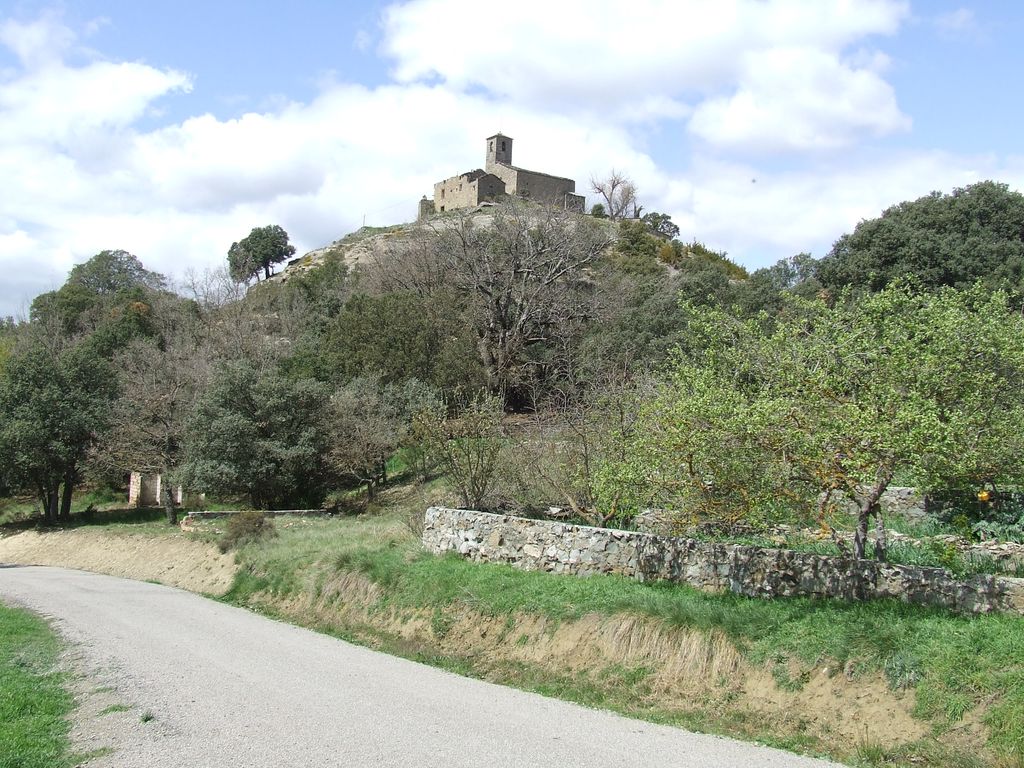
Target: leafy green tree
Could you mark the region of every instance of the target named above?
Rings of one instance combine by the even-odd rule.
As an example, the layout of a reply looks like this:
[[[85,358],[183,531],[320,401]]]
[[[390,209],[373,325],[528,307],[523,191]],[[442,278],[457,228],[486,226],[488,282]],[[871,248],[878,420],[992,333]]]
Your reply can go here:
[[[163,275],[147,270],[136,256],[124,250],[104,250],[84,263],[74,266],[70,272],[67,281],[68,285],[80,286],[93,295],[106,295],[139,289],[162,290],[166,288],[166,282]]]
[[[614,269],[595,272],[594,306],[592,320],[587,326],[579,343],[577,374],[582,388],[586,388],[588,382],[599,380],[605,371],[644,371],[663,364],[672,348],[680,343],[680,334],[686,327],[686,316],[680,309],[678,280],[666,270],[651,274],[624,274]]]
[[[37,296],[32,305],[29,323],[20,329],[19,339],[2,373],[0,417],[0,451],[7,452],[12,484],[35,491],[43,505],[44,515],[49,522],[69,516],[74,485],[79,480],[86,459],[110,420],[111,402],[117,393],[117,380],[109,363],[114,354],[134,339],[156,335],[153,307],[166,296],[163,277],[145,269],[136,257],[124,251],[104,251],[73,268],[61,289]]]
[[[126,251],[102,251],[87,261],[72,268],[67,279],[60,289],[39,295],[33,300],[30,310],[30,322],[49,327],[51,333],[59,333],[67,337],[85,337],[96,353],[108,358],[119,346],[140,335],[152,335],[150,309],[155,297],[165,294],[165,280],[162,275],[146,270],[138,258]]]
[[[388,459],[401,447],[408,444],[412,422],[416,415],[428,411],[432,412],[441,407],[440,401],[430,387],[414,379],[409,379],[398,384],[384,384],[377,375],[353,379],[333,396],[331,406],[333,436],[330,457],[332,466],[341,478],[365,485],[369,499],[373,499],[377,488],[387,481],[386,467]]]
[[[287,232],[277,224],[253,228],[249,235],[239,241],[232,244],[228,252],[228,262],[231,275],[236,281],[245,282],[263,271],[266,278],[270,278],[273,265],[281,262],[295,254],[295,248],[290,244]]]
[[[695,268],[715,267],[726,275],[730,280],[745,280],[749,276],[746,269],[729,259],[726,252],[713,250],[700,241],[695,240],[689,243],[683,244],[681,252],[682,260],[674,266],[682,268],[688,266]]]
[[[12,317],[0,319],[0,374],[2,374],[3,369],[14,348],[18,327]]]
[[[653,274],[664,270],[664,266],[659,260],[659,254],[663,241],[652,233],[642,221],[626,219],[619,222],[617,239],[612,256],[615,267],[624,272],[635,274]]]
[[[36,337],[14,352],[0,375],[0,462],[5,468],[9,486],[34,491],[41,504],[45,520],[50,524],[69,517],[74,488],[87,455],[106,423],[110,403],[115,394],[115,379],[108,364],[92,355],[85,347],[60,348]]]
[[[862,221],[852,232],[841,237],[819,265],[818,277],[825,286],[833,289],[848,286],[876,291],[900,278],[912,278],[925,288],[944,286],[968,287],[981,280],[991,287],[1007,286],[1019,295],[1024,291],[1024,196],[999,183],[984,181],[954,191],[947,195],[934,192],[927,196],[890,207],[878,218]]]
[[[605,207],[602,203],[595,203],[591,209],[591,215],[596,218],[607,218],[608,216]]]
[[[423,380],[443,389],[483,386],[483,378],[475,347],[475,339],[458,297],[441,292],[428,296],[403,291],[374,296],[359,294],[350,299],[331,324],[317,351],[321,359],[331,372],[333,380],[343,382],[363,374],[379,373],[385,383],[395,383],[414,378]]]
[[[755,315],[762,310],[774,315],[784,307],[784,294],[794,294],[813,299],[823,288],[816,276],[818,262],[810,254],[802,253],[795,256],[779,260],[772,266],[759,269],[753,272],[748,280],[741,283],[736,293],[735,302],[747,315]]]
[[[668,214],[655,212],[651,212],[644,215],[641,220],[651,233],[664,240],[673,240],[678,237],[680,230],[678,226],[673,222]]]
[[[246,493],[256,508],[267,509],[320,504],[330,482],[330,473],[326,458],[329,447],[329,388],[316,380],[287,378],[273,368],[259,370],[249,361],[241,360],[222,363],[187,421],[185,459],[179,470],[179,477],[186,487],[216,494]]]
[[[633,473],[682,509],[729,520],[757,513],[779,498],[823,513],[839,489],[860,502],[854,556],[864,557],[869,521],[874,518],[879,531],[875,554],[884,557],[885,539],[877,501],[897,474],[909,476],[922,488],[1020,479],[1024,471],[1024,351],[1020,341],[1024,320],[1010,309],[1006,295],[977,289],[921,294],[899,284],[858,301],[831,303],[788,297],[783,313],[769,323],[765,316],[741,321],[719,310],[692,311],[690,352],[676,358],[669,378],[647,408]]]

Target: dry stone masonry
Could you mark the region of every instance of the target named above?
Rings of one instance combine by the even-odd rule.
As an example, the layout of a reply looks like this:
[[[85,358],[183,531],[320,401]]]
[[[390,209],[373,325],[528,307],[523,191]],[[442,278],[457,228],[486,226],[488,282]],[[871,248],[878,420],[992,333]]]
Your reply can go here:
[[[526,198],[571,210],[584,211],[585,197],[575,194],[575,180],[512,166],[512,138],[499,133],[488,137],[484,168],[474,170],[437,182],[434,186],[434,198],[429,200],[425,195],[419,202],[417,221],[424,221],[434,214],[476,207],[486,201],[493,201],[503,195]]]
[[[510,564],[521,569],[575,575],[616,574],[642,581],[669,580],[713,592],[728,592],[762,598],[805,596],[859,600],[887,598],[969,614],[1003,611],[1024,614],[1024,580],[980,574],[960,581],[943,569],[908,566],[750,546],[706,542],[689,539],[531,519],[466,510],[432,507],[426,511],[423,539],[426,549],[436,554],[454,552],[474,561]]]

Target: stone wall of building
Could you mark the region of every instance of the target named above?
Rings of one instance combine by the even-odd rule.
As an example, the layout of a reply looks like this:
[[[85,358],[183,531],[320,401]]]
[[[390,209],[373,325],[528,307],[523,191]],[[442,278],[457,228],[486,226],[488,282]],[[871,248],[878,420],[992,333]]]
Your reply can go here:
[[[667,580],[714,592],[730,592],[760,598],[801,596],[858,599],[891,598],[968,614],[1004,611],[1024,614],[1024,579],[979,575],[960,581],[943,569],[914,567],[783,550],[707,542],[688,539],[530,519],[471,511],[434,507],[427,510],[423,534],[424,547],[437,554],[455,552],[471,560],[510,564],[523,569],[575,575],[616,574],[644,581]]]
[[[459,176],[451,177],[434,185],[434,205],[437,212],[441,212],[477,206],[476,191],[471,184],[467,173]]]
[[[418,222],[424,222],[436,213],[435,205],[433,200],[428,198],[424,195],[418,204],[417,219]],[[290,267],[292,262],[288,262]]]
[[[544,203],[550,203],[561,206],[578,197],[575,193],[575,180],[518,168],[500,163],[488,164],[487,171],[501,179],[504,183],[507,194],[526,198]]]
[[[575,180],[523,169],[512,165],[512,139],[499,133],[488,138],[484,169],[478,169],[437,182],[434,186],[433,211],[426,199],[420,201],[417,212],[417,221],[423,221],[434,212],[438,213],[476,207],[483,201],[492,200],[503,194],[518,196],[580,212],[585,211],[585,196],[575,194]]]

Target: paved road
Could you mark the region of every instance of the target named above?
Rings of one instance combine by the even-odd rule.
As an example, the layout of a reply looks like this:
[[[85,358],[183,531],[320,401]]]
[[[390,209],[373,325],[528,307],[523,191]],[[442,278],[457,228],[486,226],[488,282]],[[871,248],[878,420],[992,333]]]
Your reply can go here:
[[[153,723],[132,728],[105,764],[137,768],[274,766],[330,766],[491,767],[624,768],[628,766],[766,766],[794,768],[824,767],[831,764],[761,747],[645,723],[466,678],[359,647],[172,588],[89,573],[46,567],[0,567],[0,598],[26,606],[46,616],[80,649],[86,664],[101,683],[113,684],[123,701],[154,713]]]

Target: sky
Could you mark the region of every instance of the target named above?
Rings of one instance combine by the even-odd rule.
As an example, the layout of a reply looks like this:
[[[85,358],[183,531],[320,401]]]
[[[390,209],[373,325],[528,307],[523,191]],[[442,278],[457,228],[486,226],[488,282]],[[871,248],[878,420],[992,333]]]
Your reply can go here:
[[[1018,145],[1024,109],[1017,80],[1024,69],[1024,5],[1016,0],[615,0],[520,0],[509,4],[461,0],[333,1],[151,0],[0,0],[0,315],[24,316],[34,295],[61,286],[70,268],[104,249],[125,249],[173,280],[224,264],[228,247],[258,225],[281,224],[301,253],[327,244],[364,224],[387,225],[415,219],[417,202],[439,180],[483,165],[485,138],[499,131],[515,138],[515,165],[576,179],[579,193],[615,168],[634,179],[645,210],[670,213],[685,240],[698,239],[753,270],[803,251],[821,257],[840,235],[895,203],[989,179],[1024,189],[1024,154]]]

